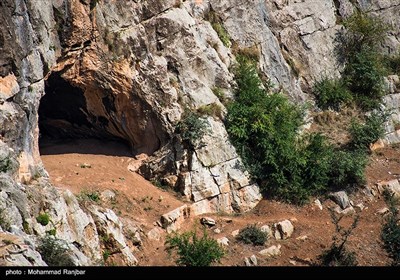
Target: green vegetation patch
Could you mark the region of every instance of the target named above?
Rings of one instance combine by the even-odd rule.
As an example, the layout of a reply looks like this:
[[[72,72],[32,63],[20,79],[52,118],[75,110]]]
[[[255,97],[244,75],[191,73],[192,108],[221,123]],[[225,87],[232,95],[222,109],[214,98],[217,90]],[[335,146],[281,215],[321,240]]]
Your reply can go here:
[[[246,244],[260,245],[264,245],[268,238],[267,233],[264,232],[259,228],[254,225],[249,225],[244,228],[240,230],[238,235],[236,239]]]
[[[385,193],[386,201],[389,207],[390,211],[382,228],[381,234],[381,238],[383,242],[383,246],[393,261],[393,265],[400,266],[400,224],[399,211],[396,205],[396,201],[394,197],[387,193]]]
[[[219,262],[224,255],[224,251],[222,247],[217,242],[217,241],[207,236],[205,229],[202,236],[199,236],[196,231],[185,232],[181,234],[175,233],[168,235],[165,243],[166,245],[166,249],[170,255],[175,252],[177,256],[176,263],[181,266],[209,266],[214,263]]]

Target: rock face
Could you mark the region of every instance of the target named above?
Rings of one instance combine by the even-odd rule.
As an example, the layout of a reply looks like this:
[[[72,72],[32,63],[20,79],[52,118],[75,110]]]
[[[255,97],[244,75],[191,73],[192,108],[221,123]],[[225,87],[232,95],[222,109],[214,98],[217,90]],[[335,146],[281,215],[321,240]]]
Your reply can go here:
[[[24,225],[38,236],[53,228],[37,224],[34,217],[44,209],[57,224],[57,233],[92,261],[100,259],[96,215],[81,208],[69,193],[61,193],[53,188],[43,179],[35,187],[43,192],[32,191],[32,178],[46,178],[47,174],[42,165],[39,153],[39,136],[57,138],[84,138],[91,137],[117,139],[130,143],[133,154],[146,153],[149,157],[139,169],[145,177],[163,180],[193,202],[189,209],[195,215],[211,212],[243,212],[251,209],[262,199],[258,187],[250,178],[229,139],[223,123],[218,116],[204,116],[209,128],[199,145],[190,150],[174,131],[186,108],[194,111],[206,105],[220,106],[223,115],[226,110],[215,93],[217,89],[229,99],[233,94],[233,76],[230,70],[234,60],[233,50],[253,51],[257,56],[262,75],[270,79],[277,89],[282,88],[297,102],[307,101],[310,87],[322,74],[330,76],[339,75],[334,54],[335,33],[342,27],[337,23],[358,8],[377,14],[393,26],[393,31],[383,46],[388,53],[398,52],[400,44],[400,18],[398,14],[399,0],[390,1],[382,0],[261,1],[224,0],[218,1],[164,0],[111,1],[107,0],[62,0],[40,1],[2,0],[0,4],[0,196],[5,215],[10,218],[10,224],[22,230]],[[392,94],[387,99],[387,107],[398,110],[398,79],[392,77],[387,81]],[[226,47],[210,23],[209,18],[219,19],[229,35],[231,48]],[[399,141],[395,115],[388,125],[386,140],[391,143]],[[115,218],[112,223],[106,225],[122,230]],[[136,262],[127,252],[124,259],[129,263]],[[36,198],[36,202],[28,200],[27,191]],[[37,205],[40,195],[47,204]],[[121,238],[120,249],[125,248]]]
[[[11,254],[5,265],[45,265],[37,250],[41,238],[53,232],[57,238],[63,241],[69,250],[72,261],[77,265],[96,265],[102,260],[101,249],[105,236],[110,240],[109,244],[114,246],[120,253],[124,260],[123,265],[135,265],[137,261],[126,243],[121,222],[111,210],[93,206],[86,210],[80,206],[75,196],[69,191],[59,191],[50,185],[44,180],[40,180],[34,185],[29,186],[16,183],[11,177],[1,174],[0,179],[0,202],[1,230],[10,235],[6,240],[17,240],[12,244],[17,244],[23,252],[19,254]],[[41,213],[47,216],[49,220],[48,224],[38,222],[37,218]]]

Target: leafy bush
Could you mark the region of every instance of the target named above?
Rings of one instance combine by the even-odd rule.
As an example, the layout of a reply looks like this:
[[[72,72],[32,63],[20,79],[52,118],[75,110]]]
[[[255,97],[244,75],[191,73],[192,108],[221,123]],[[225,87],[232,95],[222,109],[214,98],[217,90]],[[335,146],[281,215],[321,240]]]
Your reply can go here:
[[[41,255],[43,260],[47,263],[48,266],[73,266],[75,265],[71,258],[69,254],[69,250],[67,246],[63,240],[58,239],[51,235],[47,235],[40,240],[40,245],[38,246],[38,250]]]
[[[346,243],[349,237],[358,224],[359,216],[355,218],[351,226],[347,229],[346,229],[339,225],[340,221],[345,216],[337,217],[333,210],[330,210],[330,212],[333,224],[335,225],[336,235],[334,235],[332,239],[333,241],[330,248],[318,256],[318,261],[317,265],[326,266],[357,266],[357,261],[354,252],[349,252],[346,247]]]
[[[56,236],[56,228],[53,228],[53,229],[46,231],[46,234],[54,236]]]
[[[46,226],[50,221],[50,218],[48,214],[46,213],[42,213],[40,214],[36,217],[36,221],[42,225],[42,226]]]
[[[367,14],[361,11],[356,11],[353,15],[346,19],[343,23],[345,30],[337,35],[337,49],[340,60],[346,62],[351,60],[354,55],[361,52],[365,49],[376,51],[386,38],[385,34],[389,30],[389,26],[379,18]]]
[[[0,160],[0,172],[3,172],[4,173],[11,169],[11,160],[8,158],[4,158],[6,159]]]
[[[356,101],[361,108],[368,110],[378,108],[384,93],[384,78],[387,72],[384,66],[380,55],[370,49],[362,49],[361,51],[355,54],[349,61],[346,66],[343,74],[348,87],[355,95]]]
[[[367,154],[363,151],[356,150],[358,151],[336,151],[333,155],[330,164],[329,185],[331,189],[339,190],[340,189],[352,187],[365,183],[365,169],[368,162],[368,158]]]
[[[387,119],[387,114],[383,112],[373,112],[369,117],[368,115],[364,124],[353,121],[349,131],[351,136],[351,140],[349,144],[353,149],[367,150],[371,144],[375,142],[379,139],[384,136],[385,129],[384,128],[384,123]]]
[[[381,102],[381,99],[384,93],[384,86],[383,79],[387,72],[384,66],[383,57],[380,53],[379,47],[386,37],[386,33],[389,29],[388,25],[380,19],[359,11],[344,21],[345,30],[337,35],[337,48],[339,61],[345,64],[345,68],[343,74],[343,80],[348,88],[354,95],[354,99],[359,106],[365,110],[369,110],[377,108]]]
[[[208,122],[204,119],[200,118],[197,114],[193,113],[192,111],[186,110],[183,115],[181,121],[177,124],[176,129],[176,133],[179,133],[183,141],[188,144],[190,148],[194,148],[200,143],[202,138],[208,130],[207,131],[208,126]]]
[[[314,94],[316,98],[316,103],[319,108],[324,109],[333,109],[338,111],[342,105],[349,104],[352,100],[352,94],[346,87],[342,80],[336,79],[331,79],[324,77],[319,81],[315,83],[313,90]]]
[[[293,147],[296,140],[298,128],[302,122],[302,111],[295,106],[289,103],[283,95],[279,94],[269,94],[261,88],[261,82],[259,78],[254,64],[248,60],[239,56],[238,59],[239,64],[235,70],[237,87],[235,94],[236,100],[228,105],[228,115],[226,121],[227,130],[233,143],[241,155],[244,161],[256,179],[263,181],[281,165],[278,161],[292,156],[293,151]]]
[[[176,251],[178,257],[176,261],[177,265],[188,266],[208,266],[215,262],[219,262],[224,255],[224,251],[222,247],[218,244],[216,240],[208,237],[206,232],[204,229],[203,233],[203,237],[199,237],[195,231],[186,232],[181,234],[175,233],[168,235],[165,243],[166,245],[166,249],[170,255],[174,251]]]
[[[254,64],[248,59],[238,56],[238,65],[235,70],[237,86],[235,93],[236,100],[228,105],[228,114],[226,120],[227,130],[233,143],[253,177],[259,184],[263,190],[268,192],[272,195],[289,202],[301,204],[307,201],[309,196],[317,194],[325,190],[330,177],[331,167],[331,162],[334,158],[333,149],[327,142],[324,136],[317,134],[311,134],[300,137],[298,133],[299,128],[303,121],[303,109],[290,103],[282,94],[277,93],[269,94],[262,87]]]
[[[246,244],[260,245],[264,245],[264,244],[267,240],[268,237],[266,233],[262,231],[254,225],[249,225],[244,228],[240,230],[238,235],[236,239]]]
[[[387,194],[386,195],[386,200],[389,206],[390,213],[382,229],[381,234],[382,241],[384,242],[384,247],[385,249],[393,260],[393,265],[400,266],[400,225],[399,212],[394,203],[394,198]]]
[[[268,88],[263,87],[254,63],[246,57],[237,56],[238,63],[235,69],[235,75],[237,86],[235,90],[235,100],[227,105],[228,113],[226,119],[226,125],[230,138],[251,174],[263,190],[271,195],[288,202],[299,204],[307,202],[309,197],[325,192],[329,187],[334,189],[350,187],[364,182],[364,172],[367,162],[366,147],[382,136],[383,130],[382,125],[387,117],[381,112],[374,113],[367,117],[365,126],[353,124],[351,132],[352,140],[349,146],[352,150],[340,150],[333,147],[322,134],[314,133],[299,136],[299,128],[303,123],[303,109],[289,102],[286,97],[278,93],[268,93]],[[333,82],[327,80],[320,83],[320,88],[336,86]],[[323,104],[331,104],[331,100]]]

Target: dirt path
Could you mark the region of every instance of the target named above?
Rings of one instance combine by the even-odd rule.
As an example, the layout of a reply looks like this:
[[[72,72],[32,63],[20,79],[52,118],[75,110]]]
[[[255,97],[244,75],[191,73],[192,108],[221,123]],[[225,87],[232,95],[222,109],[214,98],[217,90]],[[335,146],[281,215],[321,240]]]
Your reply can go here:
[[[48,142],[41,146],[42,160],[53,184],[58,187],[68,189],[77,195],[87,192],[110,190],[116,193],[116,200],[109,205],[118,215],[132,219],[140,223],[145,233],[154,227],[154,223],[165,213],[178,207],[183,204],[173,193],[157,188],[137,174],[129,171],[127,167],[134,159],[127,148],[119,143],[106,143],[94,140],[81,140],[64,143]],[[310,260],[314,261],[323,250],[329,248],[335,231],[327,208],[335,205],[322,197],[323,211],[311,203],[303,207],[299,207],[265,199],[255,209],[243,215],[207,215],[217,220],[217,226],[208,230],[209,234],[215,238],[226,237],[230,240],[230,246],[226,249],[227,255],[222,259],[221,265],[244,265],[243,258],[255,254],[259,260],[259,265],[308,265]],[[360,213],[359,224],[350,238],[348,243],[349,249],[355,251],[359,265],[390,265],[390,260],[381,246],[380,233],[384,217],[376,212],[386,206],[382,196],[368,197],[360,193],[350,196],[354,203],[363,203],[367,208]],[[270,225],[289,218],[295,226],[294,234],[290,239],[282,241],[271,240],[264,246],[255,247],[237,242],[231,233],[249,224]],[[378,181],[396,178],[400,171],[400,148],[387,148],[374,154],[367,171],[367,183],[371,186]],[[165,233],[159,241],[144,239],[144,245],[134,254],[138,257],[140,265],[173,265],[173,261],[168,256],[164,249]],[[268,260],[257,254],[261,249],[277,244],[281,245],[281,256]],[[198,218],[193,218],[184,224],[182,230],[192,230],[198,224]],[[344,226],[349,226],[354,217],[347,217],[342,221]],[[219,233],[213,232],[218,227]]]

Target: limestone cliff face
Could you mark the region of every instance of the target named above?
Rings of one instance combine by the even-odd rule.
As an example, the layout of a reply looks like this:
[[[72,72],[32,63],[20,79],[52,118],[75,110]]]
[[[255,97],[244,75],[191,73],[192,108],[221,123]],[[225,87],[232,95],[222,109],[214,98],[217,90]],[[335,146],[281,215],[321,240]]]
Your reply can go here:
[[[104,0],[1,0],[0,5],[0,186],[5,205],[11,205],[21,213],[23,208],[12,194],[16,191],[25,193],[32,177],[44,177],[42,187],[47,176],[40,159],[38,145],[39,134],[55,137],[92,137],[122,139],[129,143],[134,154],[146,153],[151,156],[140,170],[148,178],[163,180],[194,202],[192,209],[198,214],[212,211],[241,212],[253,208],[261,198],[258,188],[251,180],[235,150],[230,143],[222,121],[218,118],[208,117],[209,131],[202,140],[204,144],[194,150],[185,149],[174,130],[186,107],[194,110],[213,103],[224,108],[212,89],[219,88],[227,97],[232,96],[233,77],[230,68],[234,59],[231,48],[225,46],[208,20],[211,12],[219,18],[230,37],[232,48],[254,48],[260,54],[259,66],[263,74],[273,82],[276,88],[283,88],[296,103],[310,99],[309,92],[314,81],[324,75],[339,75],[334,54],[335,33],[341,28],[340,20],[359,8],[381,16],[394,27],[384,47],[390,53],[400,49],[400,0],[320,0],[267,0],[209,0],[198,1],[190,0],[134,0],[126,1]],[[101,216],[97,210],[87,216],[85,226],[67,222],[66,233],[89,228],[96,232],[92,216]],[[97,243],[88,244],[79,232],[64,237],[72,242],[81,240],[82,251],[91,258]],[[60,193],[54,192],[51,200],[66,211],[80,211],[79,207],[73,210]],[[15,216],[14,224],[21,230],[23,222],[35,215]],[[127,263],[134,263],[134,257],[127,255]],[[53,192],[48,185],[45,193]],[[57,214],[60,220],[64,219],[61,214]]]

